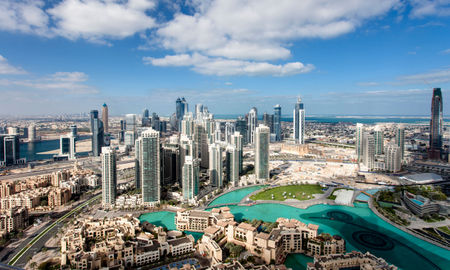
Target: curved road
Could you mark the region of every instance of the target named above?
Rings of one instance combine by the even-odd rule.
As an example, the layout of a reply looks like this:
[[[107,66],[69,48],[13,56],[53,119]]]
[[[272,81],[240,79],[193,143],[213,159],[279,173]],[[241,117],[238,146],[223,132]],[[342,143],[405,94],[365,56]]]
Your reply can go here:
[[[35,237],[29,241],[25,241],[15,250],[17,251],[9,262],[8,264],[12,266],[25,267],[29,257],[32,256],[42,248],[49,239],[55,235],[60,228],[64,225],[64,221],[69,217],[86,206],[93,202],[102,196],[99,194],[90,199],[85,202],[80,204],[64,215],[60,218],[55,221],[48,226],[43,228],[37,232]]]

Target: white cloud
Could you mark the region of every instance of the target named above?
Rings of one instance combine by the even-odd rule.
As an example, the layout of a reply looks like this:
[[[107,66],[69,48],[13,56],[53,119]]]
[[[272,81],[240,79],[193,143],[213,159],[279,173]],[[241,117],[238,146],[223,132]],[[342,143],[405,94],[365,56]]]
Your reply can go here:
[[[155,20],[145,13],[156,5],[150,0],[131,0],[127,1],[111,0],[65,0],[47,11],[57,23],[54,32],[69,39],[74,39],[83,38],[88,40],[97,41],[105,39],[103,38],[121,39],[150,28],[155,27]]]
[[[437,70],[425,73],[422,73],[404,76],[398,78],[398,79],[401,83],[414,84],[432,84],[450,82],[450,69],[446,69],[442,70]]]
[[[449,49],[443,50],[442,49],[441,54],[450,54],[450,47]]]
[[[18,0],[14,1],[2,0],[0,3],[0,30],[12,31],[16,31],[28,33],[33,33],[44,36],[49,35],[48,28],[49,16],[43,11],[44,2],[40,0]]]
[[[16,80],[6,79],[0,80],[0,85],[1,85],[17,92],[36,92],[50,92],[53,94],[59,94],[63,95],[67,94],[74,95],[95,94],[99,93],[98,89],[86,84],[88,77],[84,72],[58,72],[45,77],[34,79]]]
[[[410,0],[411,6],[412,6],[412,10],[410,16],[412,17],[421,18],[427,16],[433,15],[434,16],[449,16],[450,14],[450,1],[446,0]]]
[[[1,54],[0,56],[0,74],[7,74],[11,75],[24,74],[27,72],[23,70],[23,69],[19,67],[15,67],[9,64],[6,58],[4,58]]]
[[[305,65],[300,62],[293,62],[277,65],[266,62],[259,62],[238,60],[214,57],[208,57],[197,53],[191,54],[168,55],[162,58],[143,57],[144,63],[156,66],[183,66],[190,67],[195,71],[202,74],[222,76],[243,75],[256,76],[263,75],[284,76],[310,72],[315,67],[311,64]]]
[[[282,0],[275,3],[269,0],[250,0],[243,3],[237,0],[212,0],[210,1],[192,1],[192,5],[195,11],[193,16],[180,13],[176,14],[174,19],[158,30],[157,34],[164,48],[180,52],[199,52],[205,55],[235,59],[260,61],[264,60],[285,59],[291,55],[288,45],[290,41],[305,38],[332,38],[352,31],[365,20],[384,14],[392,8],[399,1],[395,0],[381,0],[376,2],[353,0],[336,1],[330,0],[305,0],[301,1],[291,0]]]

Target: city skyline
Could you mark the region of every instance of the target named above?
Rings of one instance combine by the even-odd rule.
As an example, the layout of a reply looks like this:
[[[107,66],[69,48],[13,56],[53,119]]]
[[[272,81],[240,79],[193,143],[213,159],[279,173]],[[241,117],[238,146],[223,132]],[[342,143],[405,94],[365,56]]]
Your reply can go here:
[[[444,105],[449,102],[447,91],[450,81],[450,70],[448,64],[450,57],[449,4],[438,1],[406,1],[386,0],[369,3],[365,1],[342,2],[337,10],[332,2],[328,4],[306,1],[301,6],[294,1],[286,1],[270,14],[265,13],[269,1],[250,1],[246,3],[234,1],[190,1],[168,4],[164,1],[93,1],[66,0],[57,2],[32,1],[2,1],[0,17],[0,91],[3,97],[0,103],[0,115],[28,115],[83,112],[104,103],[108,104],[110,116],[141,112],[145,108],[162,115],[171,115],[177,97],[184,97],[193,106],[198,103],[207,104],[214,114],[243,114],[255,105],[261,113],[270,112],[277,102],[284,108],[291,108],[299,94],[308,106],[308,114],[369,115],[429,115],[429,92],[436,87],[442,88]],[[102,24],[100,18],[117,23]],[[235,15],[246,20],[234,20]],[[101,10],[115,10],[102,14]]]

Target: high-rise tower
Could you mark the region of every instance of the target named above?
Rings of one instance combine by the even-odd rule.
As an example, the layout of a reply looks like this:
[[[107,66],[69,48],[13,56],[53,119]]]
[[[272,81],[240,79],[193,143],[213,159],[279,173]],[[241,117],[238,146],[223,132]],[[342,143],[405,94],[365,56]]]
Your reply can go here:
[[[403,125],[398,125],[396,129],[396,135],[395,140],[396,144],[399,148],[399,151],[401,155],[401,159],[405,158],[404,157],[404,152],[405,140],[404,136],[405,138],[404,132],[405,134],[405,130]]]
[[[99,119],[97,110],[92,110],[90,113],[90,121],[92,137],[92,150],[93,156],[99,156],[101,152],[101,150],[104,144],[104,135],[103,124],[101,120]]]
[[[104,127],[104,132],[108,133],[109,129],[108,111],[108,107],[106,103],[104,103],[102,109],[102,119]]]
[[[223,167],[222,154],[222,150],[221,146],[217,143],[214,143],[209,146],[209,173],[211,185],[220,188],[222,188],[223,184]]]
[[[186,156],[182,171],[182,181],[183,199],[186,201],[193,201],[198,194],[199,190],[199,163],[197,159],[195,159],[191,156]]]
[[[256,128],[258,125],[258,119],[257,110],[254,106],[249,112],[248,114],[247,129],[247,142],[252,145],[255,143],[255,132]]]
[[[102,204],[105,206],[113,206],[115,202],[116,194],[117,177],[116,164],[116,155],[113,149],[109,147],[103,147],[101,156],[102,160]]]
[[[274,106],[273,124],[273,128],[275,135],[275,140],[277,141],[281,141],[281,106],[278,104]]]
[[[300,144],[304,144],[305,130],[305,113],[304,106],[301,100],[301,98],[298,98],[298,99],[293,112],[294,130],[294,139],[296,143]]]
[[[443,104],[441,88],[434,88],[433,93],[431,105],[430,134],[428,156],[431,159],[440,159],[441,157],[442,146],[443,128]]]
[[[363,161],[363,148],[364,130],[364,125],[361,123],[357,123],[356,125],[355,144],[357,160],[358,163]]]
[[[255,169],[256,179],[260,180],[265,181],[269,180],[269,152],[270,132],[270,128],[264,125],[260,125],[256,128],[255,139]]]
[[[154,205],[160,201],[160,153],[159,132],[158,132],[150,128],[142,132],[141,136],[136,144],[139,145],[139,155],[138,159],[139,167],[139,173],[141,184],[141,188],[143,203],[147,205]]]

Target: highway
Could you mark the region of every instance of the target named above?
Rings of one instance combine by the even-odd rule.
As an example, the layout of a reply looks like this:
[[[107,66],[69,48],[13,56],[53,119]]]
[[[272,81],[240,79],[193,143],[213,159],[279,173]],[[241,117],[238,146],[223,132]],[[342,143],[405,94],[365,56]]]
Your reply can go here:
[[[31,257],[42,248],[49,239],[54,236],[63,225],[65,220],[72,215],[94,201],[100,198],[101,194],[95,196],[87,201],[79,205],[52,223],[48,226],[43,228],[31,241],[24,241],[21,245],[17,250],[17,252],[9,262],[8,264],[12,266],[25,267],[26,264],[29,257]]]

